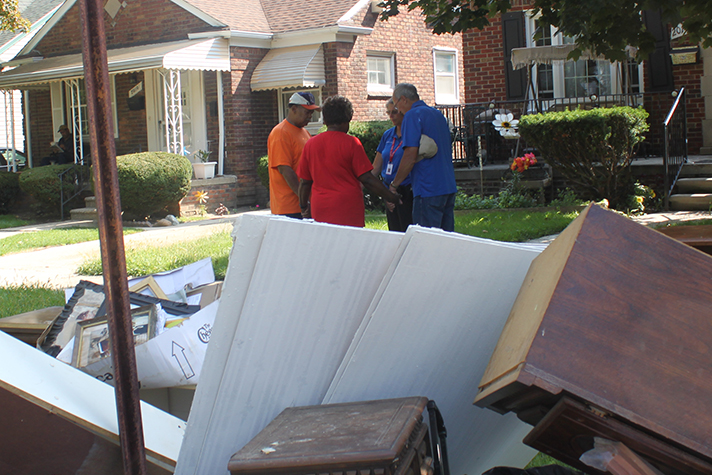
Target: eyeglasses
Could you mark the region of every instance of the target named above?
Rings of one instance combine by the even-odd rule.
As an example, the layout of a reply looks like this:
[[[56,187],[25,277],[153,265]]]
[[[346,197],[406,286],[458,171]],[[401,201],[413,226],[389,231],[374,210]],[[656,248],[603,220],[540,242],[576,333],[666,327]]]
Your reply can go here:
[[[387,115],[392,116],[394,116],[398,114],[400,112],[396,109],[394,109],[390,111],[386,111]]]

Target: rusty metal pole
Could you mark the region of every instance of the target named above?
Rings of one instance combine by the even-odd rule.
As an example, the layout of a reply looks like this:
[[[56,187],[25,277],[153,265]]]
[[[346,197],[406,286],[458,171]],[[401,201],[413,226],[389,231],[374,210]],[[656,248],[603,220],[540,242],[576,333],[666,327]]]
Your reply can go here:
[[[87,98],[89,131],[98,214],[100,243],[110,336],[111,353],[115,375],[115,389],[120,441],[123,455],[124,473],[128,475],[146,475],[145,451],[130,308],[117,169],[112,117],[105,34],[103,0],[80,0],[82,26],[83,60]]]

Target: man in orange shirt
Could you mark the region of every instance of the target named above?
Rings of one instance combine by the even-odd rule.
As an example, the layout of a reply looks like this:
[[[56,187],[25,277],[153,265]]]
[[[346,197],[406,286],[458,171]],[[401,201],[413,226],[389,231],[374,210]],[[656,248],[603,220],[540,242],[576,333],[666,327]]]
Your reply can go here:
[[[311,120],[314,111],[321,108],[315,104],[314,96],[307,92],[298,92],[291,96],[289,102],[289,111],[286,119],[273,128],[268,139],[268,153],[270,196],[270,206],[272,214],[284,215],[298,219],[302,218],[298,195],[299,180],[295,171],[297,167],[304,146],[311,136],[304,128]]]

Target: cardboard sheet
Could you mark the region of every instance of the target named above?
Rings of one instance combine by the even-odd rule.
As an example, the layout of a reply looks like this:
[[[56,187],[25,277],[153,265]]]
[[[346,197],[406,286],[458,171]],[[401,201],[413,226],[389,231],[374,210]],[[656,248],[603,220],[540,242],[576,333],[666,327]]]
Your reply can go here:
[[[473,406],[478,383],[485,369],[530,264],[542,249],[541,245],[513,244],[475,238],[412,226],[406,234],[397,259],[384,280],[323,402],[332,403],[410,396],[425,396],[435,401],[442,412],[448,433],[448,446],[451,474],[478,474],[497,465],[523,466],[537,453],[520,441],[531,428],[514,417],[506,417]]]
[[[211,342],[188,423],[189,427],[176,470],[177,474],[227,474],[227,463],[231,455],[242,447],[286,407],[320,403],[399,245],[401,234],[274,218],[269,219],[246,293],[245,286],[249,272],[241,273],[237,270],[243,263],[240,253],[256,246],[260,233],[243,221],[238,232],[223,290],[214,330],[233,328],[221,320],[239,321],[228,348],[226,335],[220,335],[220,349],[216,350]],[[236,298],[228,295],[233,291],[233,278],[236,282]],[[237,244],[243,239],[251,242],[244,246]],[[222,354],[213,357],[213,350]]]

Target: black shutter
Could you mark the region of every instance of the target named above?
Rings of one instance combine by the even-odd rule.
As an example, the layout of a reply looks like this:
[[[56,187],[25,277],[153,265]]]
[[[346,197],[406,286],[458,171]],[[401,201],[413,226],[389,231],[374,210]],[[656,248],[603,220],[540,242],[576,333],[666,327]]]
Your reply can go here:
[[[525,37],[524,12],[509,12],[502,15],[503,46],[504,54],[504,68],[507,100],[519,100],[524,99],[527,85],[527,73],[525,68],[516,71],[512,69],[511,54],[512,48],[523,47],[527,46]]]
[[[660,11],[648,10],[643,12],[643,20],[647,29],[655,38],[655,51],[649,55],[647,62],[647,72],[649,76],[649,90],[652,92],[659,92],[672,91],[674,88],[674,83],[672,71],[672,63],[670,55],[670,46],[669,31],[666,24],[663,24]]]

